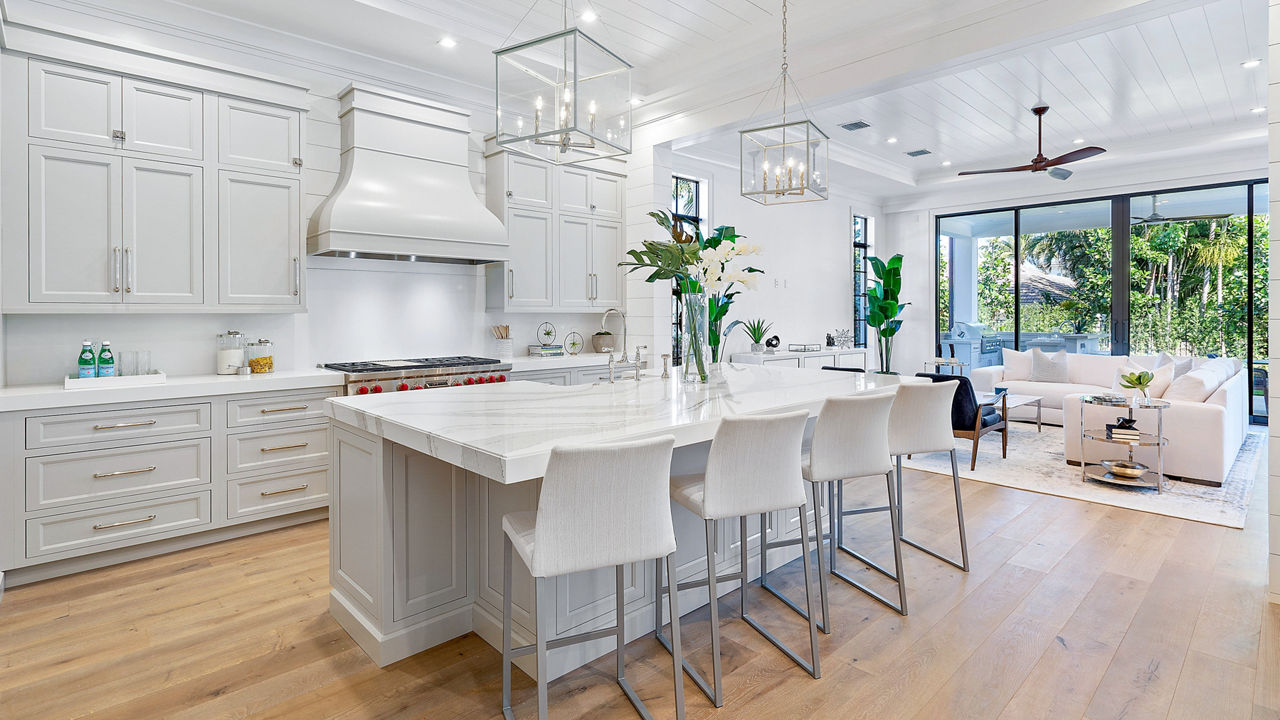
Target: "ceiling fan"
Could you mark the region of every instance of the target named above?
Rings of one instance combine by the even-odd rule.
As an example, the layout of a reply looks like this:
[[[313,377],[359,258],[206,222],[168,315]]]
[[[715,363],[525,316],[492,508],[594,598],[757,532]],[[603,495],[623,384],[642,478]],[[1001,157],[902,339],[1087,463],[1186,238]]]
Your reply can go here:
[[[1158,194],[1151,195],[1152,205],[1152,210],[1151,214],[1145,217],[1132,216],[1133,224],[1156,224],[1174,222],[1202,220],[1216,220],[1228,218],[1232,215],[1228,213],[1189,216],[1169,217],[1161,215],[1156,209],[1159,203]]]
[[[1024,171],[1039,172],[1047,171],[1050,177],[1064,181],[1073,173],[1059,166],[1085,159],[1104,153],[1104,148],[1092,146],[1077,149],[1053,158],[1046,158],[1042,151],[1043,129],[1043,117],[1049,110],[1049,105],[1038,105],[1030,109],[1038,118],[1038,149],[1037,156],[1031,160],[1030,164],[1019,166],[993,169],[966,171],[958,172],[960,176]]]

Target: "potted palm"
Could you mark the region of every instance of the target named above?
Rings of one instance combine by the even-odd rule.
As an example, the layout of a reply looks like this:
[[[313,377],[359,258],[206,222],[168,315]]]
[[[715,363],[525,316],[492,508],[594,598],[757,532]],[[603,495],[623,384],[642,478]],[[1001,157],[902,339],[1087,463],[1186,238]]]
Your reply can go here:
[[[877,330],[877,342],[881,368],[879,372],[883,374],[892,374],[891,365],[893,340],[904,322],[898,317],[907,303],[900,303],[902,255],[897,253],[887,261],[874,256],[869,258],[875,277],[870,283],[867,291],[868,299],[867,324]]]

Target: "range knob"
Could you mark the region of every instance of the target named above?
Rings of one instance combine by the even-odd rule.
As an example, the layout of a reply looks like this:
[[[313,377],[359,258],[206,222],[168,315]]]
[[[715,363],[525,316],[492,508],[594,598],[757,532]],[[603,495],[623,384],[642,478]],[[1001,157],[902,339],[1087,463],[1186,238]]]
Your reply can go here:
[[[406,391],[409,389],[409,385],[406,383],[401,382],[397,387],[397,391]]]
[[[376,394],[379,393],[383,392],[383,389],[381,385],[376,385],[372,387],[371,391]]]
[[[360,395],[364,395],[369,394],[370,390],[367,386],[361,386],[356,389],[356,393]]]
[[[491,375],[490,377],[489,375],[486,381],[490,383],[498,382],[496,377]]]
[[[476,378],[469,376],[465,378],[464,383],[467,385],[471,385],[476,383]]]
[[[415,390],[419,390],[423,389],[423,386],[419,385],[415,385],[412,389]]]
[[[497,381],[500,382],[506,382],[508,378],[504,375],[500,375],[498,376],[497,377]]]

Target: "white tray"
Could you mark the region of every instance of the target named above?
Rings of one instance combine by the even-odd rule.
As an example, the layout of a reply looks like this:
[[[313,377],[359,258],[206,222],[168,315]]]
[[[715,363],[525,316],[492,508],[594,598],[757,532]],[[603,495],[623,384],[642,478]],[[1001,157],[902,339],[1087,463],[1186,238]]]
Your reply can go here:
[[[64,390],[102,389],[122,387],[131,387],[157,385],[163,385],[168,381],[164,371],[156,370],[146,375],[81,378],[70,376],[64,378]]]

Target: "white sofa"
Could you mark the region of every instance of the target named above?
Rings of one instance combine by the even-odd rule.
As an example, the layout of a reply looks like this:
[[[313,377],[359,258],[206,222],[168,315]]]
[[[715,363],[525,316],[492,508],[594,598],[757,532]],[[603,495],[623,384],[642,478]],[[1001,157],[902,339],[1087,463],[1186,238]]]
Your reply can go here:
[[[1166,474],[1220,485],[1229,472],[1247,433],[1249,379],[1247,371],[1238,360],[1229,360],[1232,369],[1223,373],[1226,377],[1204,401],[1164,398],[1172,405],[1164,413],[1164,433],[1168,441],[1164,457]],[[1102,443],[1086,441],[1082,459],[1080,436],[1080,395],[1113,391],[1116,370],[1126,364],[1152,368],[1156,359],[1151,357],[1069,355],[1069,383],[1049,383],[1004,379],[1004,366],[974,369],[971,380],[978,391],[991,391],[997,384],[1012,393],[1031,394],[1043,397],[1045,421],[1063,425],[1065,459],[1074,464],[1122,456],[1122,449]],[[1085,405],[1085,426],[1099,428],[1127,413],[1124,409]],[[1145,432],[1156,432],[1155,412],[1138,410],[1135,414],[1139,428]],[[1155,468],[1155,448],[1138,448],[1134,458]],[[1034,406],[1010,413],[1014,420],[1034,418]],[[1205,363],[1204,359],[1194,358],[1188,365],[1197,370]]]

